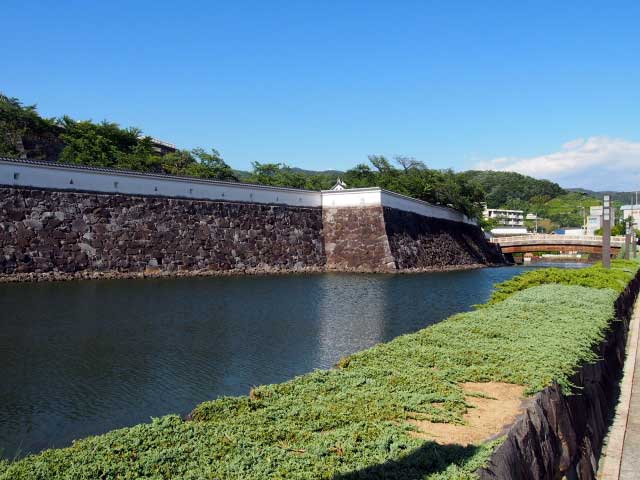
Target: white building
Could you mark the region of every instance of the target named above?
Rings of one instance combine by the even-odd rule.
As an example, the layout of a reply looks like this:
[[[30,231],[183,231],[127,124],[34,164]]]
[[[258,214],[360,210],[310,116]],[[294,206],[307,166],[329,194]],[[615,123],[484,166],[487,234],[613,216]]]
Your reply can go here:
[[[525,235],[529,234],[528,230],[524,227],[497,227],[490,231],[492,237],[505,237]]]
[[[518,227],[524,227],[524,211],[520,210],[492,209],[485,208],[483,214],[485,219],[496,219],[499,226]]]
[[[565,228],[557,230],[554,233],[562,235],[573,236],[584,236],[585,232],[583,228]]]
[[[587,228],[586,235],[595,235],[595,231],[602,228],[603,210],[603,206],[591,206],[589,216],[587,220]],[[613,226],[615,223],[615,210],[613,207],[611,210],[611,225]]]
[[[636,204],[634,205],[625,205],[621,207],[622,215],[625,220],[632,216],[633,219],[633,227],[637,229],[640,227],[640,204]]]

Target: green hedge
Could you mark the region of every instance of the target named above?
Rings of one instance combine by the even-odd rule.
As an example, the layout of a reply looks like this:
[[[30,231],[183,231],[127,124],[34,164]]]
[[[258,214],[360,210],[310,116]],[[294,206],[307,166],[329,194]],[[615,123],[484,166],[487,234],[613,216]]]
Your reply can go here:
[[[515,293],[534,286],[553,283],[567,285],[576,285],[599,289],[608,288],[621,292],[638,270],[639,264],[637,260],[623,260],[617,259],[612,261],[611,269],[604,269],[600,263],[584,269],[571,269],[549,268],[535,270],[522,274],[495,286],[495,290],[487,304],[481,306],[493,305],[507,298]]]
[[[335,370],[311,372],[286,383],[255,388],[248,397],[230,397],[204,403],[195,409],[192,421],[184,421],[174,414],[144,424],[77,441],[69,448],[49,450],[0,467],[0,479],[27,479],[240,478],[245,479],[284,478],[473,478],[473,473],[488,457],[496,443],[469,447],[439,445],[409,436],[408,418],[423,418],[438,422],[461,423],[468,407],[459,383],[467,381],[500,381],[525,385],[529,393],[537,392],[555,379],[565,388],[570,388],[569,377],[582,363],[595,360],[592,347],[601,341],[614,315],[613,303],[621,287],[616,284],[613,290],[570,285],[542,285],[511,294],[507,299],[486,308],[457,315],[436,325],[345,358]]]

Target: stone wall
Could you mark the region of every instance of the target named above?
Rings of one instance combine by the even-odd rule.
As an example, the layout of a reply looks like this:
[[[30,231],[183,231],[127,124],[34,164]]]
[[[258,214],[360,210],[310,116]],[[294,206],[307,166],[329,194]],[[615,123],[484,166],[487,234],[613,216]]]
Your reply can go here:
[[[323,208],[323,220],[327,268],[331,270],[364,271],[374,271],[378,272],[420,270],[438,270],[459,267],[504,263],[504,259],[497,247],[487,242],[481,230],[475,225],[423,216],[416,213],[403,211],[394,208],[375,206]]]
[[[397,270],[390,248],[386,234],[382,206],[369,206],[367,207],[353,207],[323,208],[323,218],[324,236],[328,270],[380,272]]]
[[[322,238],[322,217],[320,208],[280,206],[106,194],[62,192],[36,189],[0,187],[0,274],[94,271],[139,272],[147,270],[165,272],[189,270],[241,271],[246,270],[287,271],[323,268],[326,262]]]
[[[411,269],[434,269],[455,266],[486,264],[498,264],[505,263],[502,255],[497,247],[487,242],[481,230],[476,226],[469,224],[422,216],[415,213],[403,211],[397,209],[384,207],[384,221],[390,250],[398,269],[404,270]]]
[[[618,321],[614,322],[606,338],[595,350],[600,361],[585,365],[570,379],[576,387],[576,393],[564,394],[558,385],[552,385],[536,395],[531,404],[509,430],[505,441],[493,454],[487,466],[478,471],[479,479],[484,480],[515,478],[524,480],[563,479],[596,480],[598,463],[604,440],[618,396],[618,384],[623,370],[626,341],[631,314],[640,286],[640,272],[616,300],[616,316]]]
[[[378,205],[351,207],[308,207],[163,197],[49,190],[24,187],[0,187],[0,275],[5,280],[44,278],[53,273],[55,278],[73,278],[111,272],[123,276],[134,273],[155,274],[188,274],[224,272],[263,272],[320,270],[378,272],[433,270],[501,263],[503,259],[495,248],[486,242],[480,230],[474,225],[433,218]]]

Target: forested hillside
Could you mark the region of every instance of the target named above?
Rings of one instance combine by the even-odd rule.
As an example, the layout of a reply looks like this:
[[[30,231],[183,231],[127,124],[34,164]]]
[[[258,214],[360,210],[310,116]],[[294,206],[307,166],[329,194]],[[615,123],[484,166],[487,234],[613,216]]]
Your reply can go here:
[[[514,172],[492,171],[481,171],[472,170],[462,173],[466,178],[481,185],[485,192],[487,205],[490,208],[506,208],[527,210],[529,203],[538,203],[561,195],[566,192],[557,184],[547,180],[540,180]]]
[[[570,192],[575,192],[585,194],[595,198],[602,199],[605,194],[610,195],[613,202],[617,202],[621,204],[638,204],[640,200],[640,192],[630,191],[626,192],[610,191],[595,191],[586,189],[578,188],[570,188],[566,190]]]
[[[583,227],[590,207],[601,204],[601,197],[594,192],[571,190],[565,190],[557,184],[547,180],[540,180],[513,172],[491,171],[468,171],[461,174],[471,181],[477,182],[485,192],[486,203],[489,208],[497,208],[523,210],[526,214],[531,213],[538,216],[538,226],[542,231],[549,232],[561,227]],[[532,228],[536,222],[528,221],[527,227]]]

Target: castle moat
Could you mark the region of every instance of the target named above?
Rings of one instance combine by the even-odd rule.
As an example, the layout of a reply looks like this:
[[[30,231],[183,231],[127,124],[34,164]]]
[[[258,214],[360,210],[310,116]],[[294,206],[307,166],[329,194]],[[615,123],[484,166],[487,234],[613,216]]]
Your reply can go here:
[[[53,447],[64,447],[79,438],[138,423],[170,413],[186,414],[199,403],[224,395],[247,395],[251,386],[284,381],[313,370],[331,368],[341,357],[427,326],[488,300],[493,285],[532,267],[505,267],[452,272],[403,275],[335,274],[96,281],[0,285],[0,309],[2,320],[0,347],[0,456],[14,458]]]

